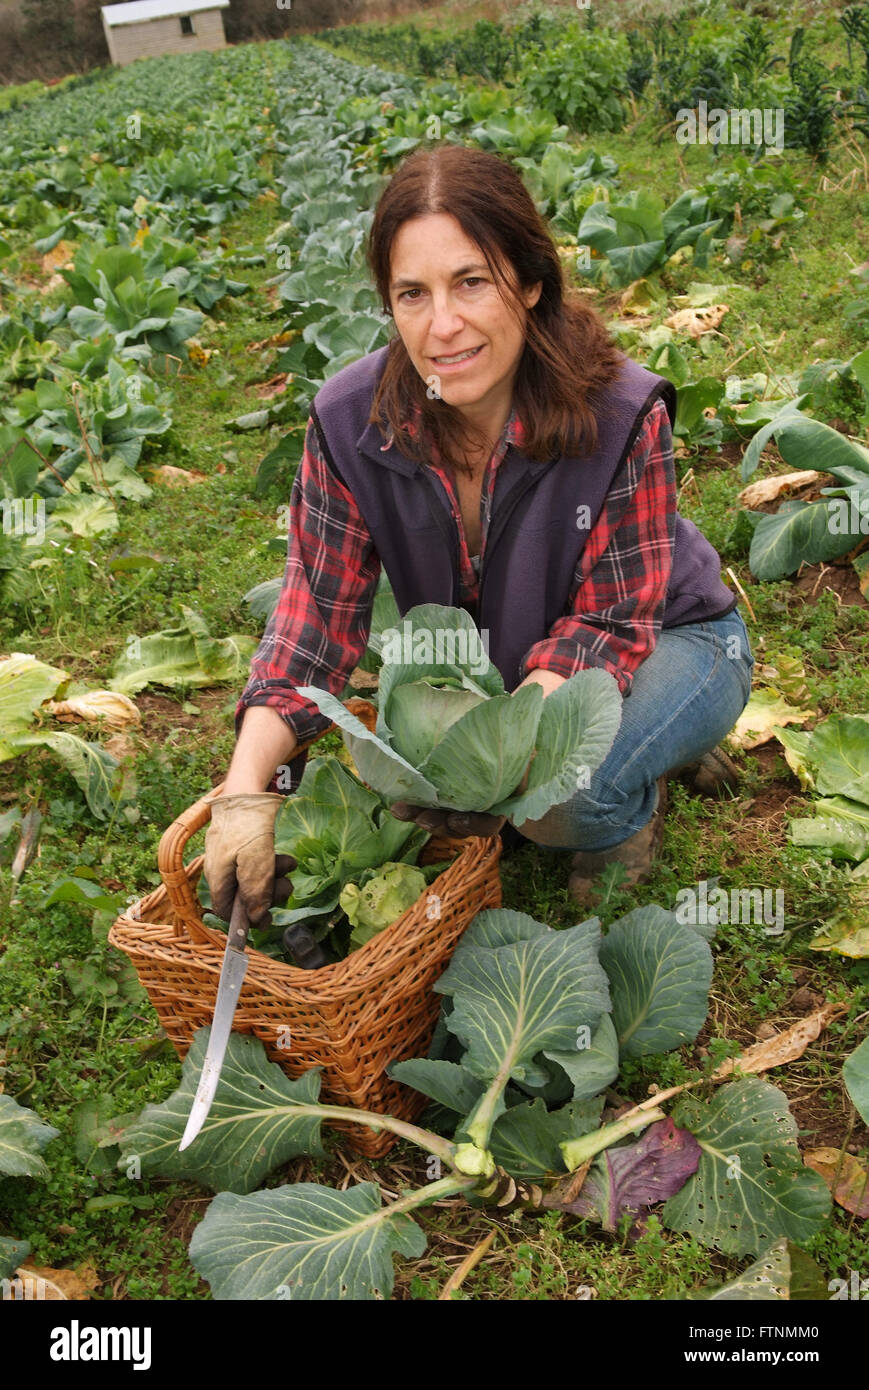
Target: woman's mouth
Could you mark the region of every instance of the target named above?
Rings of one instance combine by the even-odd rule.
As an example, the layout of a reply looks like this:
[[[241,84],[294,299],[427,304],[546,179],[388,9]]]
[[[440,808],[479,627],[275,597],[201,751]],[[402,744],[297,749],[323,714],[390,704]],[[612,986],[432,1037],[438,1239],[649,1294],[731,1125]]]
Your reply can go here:
[[[449,370],[450,368],[459,367],[470,361],[475,360],[485,345],[478,345],[477,347],[469,349],[457,354],[446,355],[430,359],[439,367]]]

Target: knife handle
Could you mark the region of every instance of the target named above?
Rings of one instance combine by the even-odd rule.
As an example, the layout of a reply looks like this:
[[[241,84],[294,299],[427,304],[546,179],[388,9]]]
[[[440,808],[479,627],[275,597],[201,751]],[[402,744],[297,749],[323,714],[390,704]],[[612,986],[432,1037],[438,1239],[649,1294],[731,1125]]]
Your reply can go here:
[[[248,933],[250,929],[250,923],[247,916],[240,891],[237,891],[235,896],[227,934],[229,942],[235,950],[244,951],[246,946]]]

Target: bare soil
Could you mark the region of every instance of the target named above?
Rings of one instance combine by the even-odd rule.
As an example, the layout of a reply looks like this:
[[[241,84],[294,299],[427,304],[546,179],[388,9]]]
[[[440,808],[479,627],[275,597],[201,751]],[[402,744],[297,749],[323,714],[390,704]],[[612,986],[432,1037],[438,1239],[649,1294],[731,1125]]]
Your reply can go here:
[[[828,564],[804,565],[793,580],[793,590],[808,602],[815,602],[820,594],[828,590],[833,592],[840,603],[853,604],[864,607],[869,607],[866,599],[860,589],[858,576],[850,561]]]
[[[151,744],[161,745],[170,740],[177,745],[192,738],[197,748],[212,744],[226,732],[231,715],[227,713],[227,706],[232,704],[232,697],[226,688],[195,690],[187,702],[197,706],[199,713],[184,712],[182,700],[144,691],[135,698],[142,717],[140,735]],[[222,779],[226,771],[226,757],[216,753],[210,768],[215,785]]]

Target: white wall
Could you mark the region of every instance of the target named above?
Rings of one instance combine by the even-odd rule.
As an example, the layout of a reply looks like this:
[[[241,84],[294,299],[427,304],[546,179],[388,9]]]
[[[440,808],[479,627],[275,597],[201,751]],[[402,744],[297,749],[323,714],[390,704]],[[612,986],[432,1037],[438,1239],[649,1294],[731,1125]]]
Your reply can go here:
[[[182,34],[180,16],[169,16],[129,25],[104,26],[110,56],[113,63],[123,66],[139,58],[171,53],[182,53],[223,48],[226,44],[221,9],[194,12],[191,16],[194,34]]]

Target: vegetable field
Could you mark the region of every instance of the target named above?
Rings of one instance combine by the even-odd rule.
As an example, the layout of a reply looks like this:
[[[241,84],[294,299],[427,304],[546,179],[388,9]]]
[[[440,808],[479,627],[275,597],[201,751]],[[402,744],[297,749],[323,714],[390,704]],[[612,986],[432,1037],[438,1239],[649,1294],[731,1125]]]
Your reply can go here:
[[[45,1280],[59,1298],[100,1300],[317,1299],[620,1301],[835,1298],[869,1273],[869,555],[869,6],[627,7],[602,3],[589,9],[506,7],[502,20],[426,10],[424,21],[369,24],[96,72],[45,89],[32,82],[0,105],[0,1281]],[[235,704],[282,575],[290,494],[312,397],[325,379],[389,340],[390,326],[364,268],[364,245],[378,195],[405,154],[437,140],[472,144],[511,159],[551,225],[569,281],[599,308],[621,348],[676,385],[679,509],[717,546],[757,657],[752,700],[727,743],[742,778],[707,795],[674,777],[661,852],[649,882],[634,888],[610,865],[587,921],[567,893],[568,860],[525,843],[502,858],[503,908],[478,914],[437,986],[445,1001],[430,1056],[394,1064],[391,1074],[431,1099],[418,1124],[381,1119],[400,1139],[385,1159],[360,1158],[329,1124],[349,1114],[320,1102],[317,1072],[290,1080],[255,1038],[234,1033],[210,1119],[190,1149],[177,1153],[204,1056],[205,1029],[181,1065],[128,958],[106,940],[115,917],[158,885],[156,846],[168,823],[222,779],[232,751]],[[303,790],[318,812],[331,797],[341,826],[313,836],[307,802],[285,807],[278,845],[298,858],[299,881],[275,928],[344,907],[359,949],[433,879],[410,864],[423,835],[389,817],[347,772],[348,754],[335,731],[315,751],[338,754],[331,775],[312,760]],[[375,791],[455,807],[468,782],[432,745],[401,687],[385,689],[377,738],[342,714],[359,773]],[[553,755],[514,804],[536,818],[563,774],[568,707],[461,673],[430,699],[433,723],[452,699],[477,731],[509,715],[516,772],[548,719]],[[610,676],[587,685],[590,762],[613,719]],[[374,691],[379,661],[375,639],[355,680],[345,695]],[[502,772],[485,804],[510,813],[515,779]],[[279,955],[275,929],[255,943]]]

